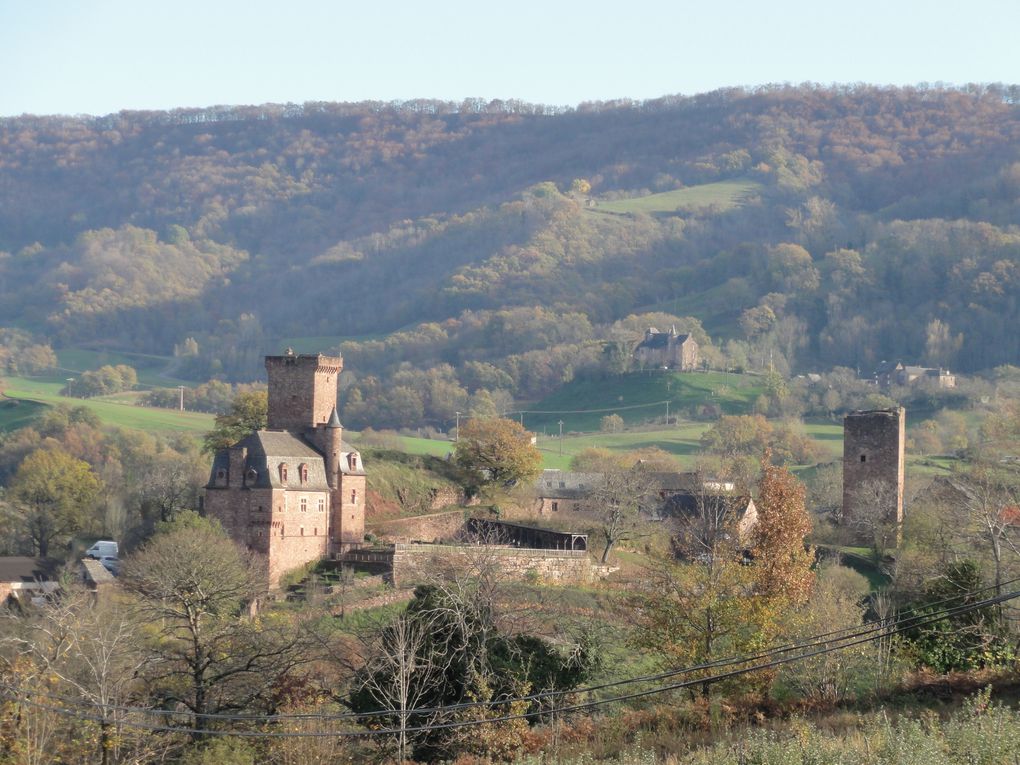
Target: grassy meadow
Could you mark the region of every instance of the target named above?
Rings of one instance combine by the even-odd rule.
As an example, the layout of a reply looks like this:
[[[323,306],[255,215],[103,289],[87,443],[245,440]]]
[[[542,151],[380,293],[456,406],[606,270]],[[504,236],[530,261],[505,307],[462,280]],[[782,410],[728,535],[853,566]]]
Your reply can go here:
[[[640,197],[600,202],[593,208],[595,212],[622,214],[638,213],[655,214],[672,213],[702,209],[713,207],[724,211],[739,206],[750,196],[760,190],[761,184],[753,181],[737,179],[705,184]]]

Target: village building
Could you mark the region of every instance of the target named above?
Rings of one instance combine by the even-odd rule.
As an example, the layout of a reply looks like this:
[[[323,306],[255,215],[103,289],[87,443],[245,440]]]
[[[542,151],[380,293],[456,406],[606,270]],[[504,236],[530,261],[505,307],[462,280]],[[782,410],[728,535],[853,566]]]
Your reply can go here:
[[[956,387],[956,376],[947,369],[905,365],[901,363],[891,364],[887,362],[882,362],[875,371],[871,380],[880,387],[886,389],[893,386],[908,386],[923,383],[930,383],[941,389],[951,389]]]
[[[634,357],[642,367],[663,367],[685,372],[695,371],[699,363],[699,346],[690,334],[678,334],[675,325],[669,331],[661,332],[652,326],[647,330],[644,338],[634,351]]]
[[[16,556],[0,557],[0,604],[7,605],[24,606],[40,603],[45,597],[59,590],[59,579],[61,564],[57,561],[51,559]]]
[[[319,355],[296,355],[290,350],[286,355],[265,357],[268,378],[268,428],[251,433],[236,444],[216,453],[204,497],[204,511],[221,522],[231,538],[264,559],[269,587],[276,587],[282,573],[310,562],[337,555],[364,542],[366,476],[360,453],[343,440],[343,430],[337,411],[337,381],[343,366],[342,358]]]

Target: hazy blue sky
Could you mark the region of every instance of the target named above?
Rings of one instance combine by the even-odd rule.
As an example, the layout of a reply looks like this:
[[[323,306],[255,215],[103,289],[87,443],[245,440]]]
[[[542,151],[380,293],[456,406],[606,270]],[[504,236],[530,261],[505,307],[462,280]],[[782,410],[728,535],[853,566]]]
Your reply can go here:
[[[513,0],[350,1],[343,0],[0,0],[0,115],[28,113],[110,113],[118,110],[316,100],[511,98],[568,106],[587,100],[702,92],[724,86],[803,81],[888,83],[1020,81],[1020,0],[770,0],[612,0]]]

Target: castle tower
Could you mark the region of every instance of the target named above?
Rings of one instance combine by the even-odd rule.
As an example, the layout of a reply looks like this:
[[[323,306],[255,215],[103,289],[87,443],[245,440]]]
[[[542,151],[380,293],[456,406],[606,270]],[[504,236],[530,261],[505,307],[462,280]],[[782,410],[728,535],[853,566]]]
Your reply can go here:
[[[843,524],[852,524],[856,518],[870,517],[894,525],[898,532],[903,520],[903,505],[905,458],[905,408],[897,408],[852,412],[844,418],[843,497]]]
[[[343,358],[320,355],[296,355],[290,350],[284,356],[267,356],[265,361],[268,377],[268,428],[272,430],[287,430],[299,432],[327,423],[337,403],[337,379],[343,367]]]

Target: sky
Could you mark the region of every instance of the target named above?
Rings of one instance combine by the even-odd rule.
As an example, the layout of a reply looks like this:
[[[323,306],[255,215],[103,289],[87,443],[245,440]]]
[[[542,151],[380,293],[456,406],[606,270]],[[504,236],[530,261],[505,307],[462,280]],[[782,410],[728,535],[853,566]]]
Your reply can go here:
[[[22,114],[106,114],[122,110],[315,101],[499,98],[565,106],[591,101],[707,92],[722,87],[788,82],[893,84],[995,82],[1020,83],[1020,47],[1014,37],[1020,25],[1020,0],[741,0],[513,0],[373,0],[0,0],[0,117]]]

